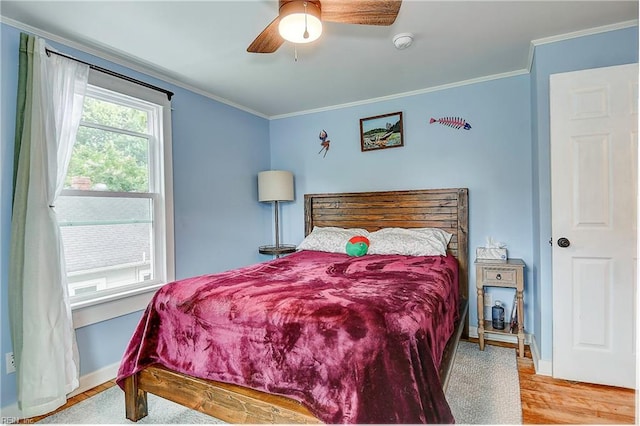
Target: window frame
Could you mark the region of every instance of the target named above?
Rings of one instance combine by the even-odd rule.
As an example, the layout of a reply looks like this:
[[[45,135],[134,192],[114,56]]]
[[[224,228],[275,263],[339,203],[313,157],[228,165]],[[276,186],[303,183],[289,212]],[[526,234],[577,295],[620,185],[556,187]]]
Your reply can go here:
[[[139,197],[146,198],[153,198],[153,240],[155,255],[153,261],[156,278],[146,285],[126,286],[120,291],[112,292],[89,299],[82,298],[71,302],[74,328],[78,328],[145,309],[157,289],[167,283],[175,280],[175,261],[174,238],[172,158],[171,103],[166,94],[92,69],[89,74],[89,85],[96,87],[98,91],[105,89],[132,98],[134,104],[138,99],[141,106],[150,103],[158,108],[157,120],[150,117],[157,138],[149,141],[157,144],[158,148],[149,150],[149,168],[157,169],[159,173],[152,173],[154,181],[149,180],[149,193],[124,193],[129,198]],[[100,191],[63,190],[62,195],[87,196],[123,196],[121,192]]]

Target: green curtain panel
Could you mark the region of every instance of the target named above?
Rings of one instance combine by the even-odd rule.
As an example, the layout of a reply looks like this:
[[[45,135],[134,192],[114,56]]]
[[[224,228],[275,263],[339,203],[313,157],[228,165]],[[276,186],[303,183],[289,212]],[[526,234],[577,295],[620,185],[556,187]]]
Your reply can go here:
[[[24,33],[20,34],[17,106],[15,139],[13,185],[13,202],[9,273],[9,282],[8,291],[10,326],[13,347],[14,361],[18,362],[21,358],[22,345],[22,334],[23,298],[22,286],[17,284],[23,282],[24,254],[24,240],[26,215],[27,195],[26,189],[29,184],[30,127],[25,128],[25,114],[27,114],[27,122],[31,121],[30,116],[32,97],[32,85],[27,83],[33,80],[33,55],[35,38]],[[21,191],[15,191],[19,187]]]
[[[18,81],[15,136],[14,150],[13,193],[15,197],[15,191],[18,169],[18,163],[24,126],[24,117],[27,99],[32,98],[26,91],[31,90],[31,86],[26,83],[32,79],[33,67],[33,44],[35,39],[27,34],[21,33],[20,37],[19,54],[19,68]]]

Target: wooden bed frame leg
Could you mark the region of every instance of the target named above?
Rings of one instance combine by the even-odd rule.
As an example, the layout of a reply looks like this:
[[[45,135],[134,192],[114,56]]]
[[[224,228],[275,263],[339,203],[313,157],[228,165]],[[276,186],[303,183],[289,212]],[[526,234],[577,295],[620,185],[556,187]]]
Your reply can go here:
[[[136,422],[148,415],[147,398],[147,392],[139,389],[138,386],[138,375],[134,374],[126,378],[124,382],[125,402],[126,418],[134,422]]]

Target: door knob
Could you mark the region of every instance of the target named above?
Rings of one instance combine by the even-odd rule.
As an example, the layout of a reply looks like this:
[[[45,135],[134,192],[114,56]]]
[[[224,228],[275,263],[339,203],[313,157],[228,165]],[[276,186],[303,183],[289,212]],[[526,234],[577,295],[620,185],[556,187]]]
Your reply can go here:
[[[558,239],[557,243],[559,247],[564,248],[569,247],[571,243],[570,242],[567,238],[563,237],[562,237]]]

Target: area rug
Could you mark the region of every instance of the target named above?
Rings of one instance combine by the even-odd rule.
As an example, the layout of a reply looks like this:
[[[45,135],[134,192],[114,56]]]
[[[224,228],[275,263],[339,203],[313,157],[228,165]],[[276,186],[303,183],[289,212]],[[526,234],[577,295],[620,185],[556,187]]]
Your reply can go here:
[[[480,351],[477,344],[462,341],[459,345],[446,396],[457,424],[518,424],[522,422],[521,408],[516,356],[514,349],[485,345],[485,351]],[[46,418],[38,422],[50,424],[133,424],[124,417],[124,394],[117,385],[67,409]],[[148,394],[148,416],[137,422],[139,424],[221,424],[225,422],[150,394]]]
[[[478,343],[462,341],[459,344],[453,369],[451,374],[446,396],[457,424],[522,424],[522,412],[520,396],[520,390],[515,349],[489,345],[485,345],[485,350],[480,352]]]
[[[128,421],[125,416],[124,393],[118,386],[114,386],[69,408],[41,420],[36,423],[59,424],[226,424],[223,421],[156,396],[148,393],[148,415],[137,422]]]

